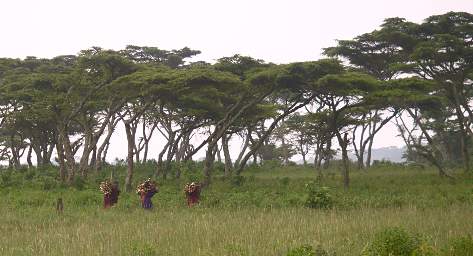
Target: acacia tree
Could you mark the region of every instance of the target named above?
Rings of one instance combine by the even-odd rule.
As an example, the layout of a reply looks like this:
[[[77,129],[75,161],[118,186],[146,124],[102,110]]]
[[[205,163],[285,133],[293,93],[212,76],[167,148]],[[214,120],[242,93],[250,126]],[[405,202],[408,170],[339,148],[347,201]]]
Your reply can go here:
[[[395,65],[407,59],[405,52],[399,47],[386,41],[386,35],[385,31],[374,31],[358,36],[352,40],[339,40],[337,46],[324,49],[324,54],[333,57],[338,57],[348,61],[349,67],[358,72],[362,72],[370,75],[382,81],[388,81],[395,78],[401,71],[395,68]],[[366,109],[360,108],[358,118],[360,121],[360,126],[355,126],[352,132],[352,145],[358,160],[358,168],[370,167],[371,161],[371,155],[374,138],[377,132],[393,118],[397,115],[397,110],[393,109],[383,117],[383,109],[376,108],[372,109]],[[367,153],[366,164],[364,162],[364,156]]]
[[[278,113],[275,117],[272,122],[258,141],[245,156],[241,161],[240,166],[237,170],[237,174],[240,174],[249,158],[259,149],[277,126],[279,122],[288,116],[312,102],[318,95],[315,90],[317,81],[325,75],[339,73],[343,71],[341,64],[335,60],[319,60],[321,61],[297,63],[270,68],[256,73],[248,78],[250,84],[255,87],[265,87],[272,88],[269,99],[273,102],[281,103],[282,100],[285,104],[278,104],[280,107]]]
[[[345,188],[349,188],[349,163],[347,147],[349,142],[347,127],[358,124],[356,120],[353,116],[357,108],[366,105],[365,99],[371,94],[377,91],[380,83],[372,77],[364,74],[348,72],[340,74],[330,74],[325,76],[319,80],[317,90],[319,94],[318,97],[330,113],[329,127],[335,135],[342,152],[343,174],[343,183]]]
[[[376,105],[385,104],[385,105],[394,106],[399,109],[399,116],[396,121],[402,137],[406,142],[408,153],[415,153],[426,160],[437,168],[441,177],[451,177],[445,170],[442,151],[439,143],[435,141],[432,135],[434,131],[438,133],[440,132],[434,128],[440,123],[444,123],[450,114],[446,114],[446,108],[444,104],[447,100],[441,95],[436,95],[440,87],[437,83],[416,78],[404,78],[390,81],[389,89],[376,92],[372,95],[370,101],[374,101]],[[411,118],[413,125],[407,125],[402,114],[403,112],[407,113],[407,116]],[[416,136],[416,130],[421,134]]]
[[[462,12],[451,12],[441,15],[433,15],[420,24],[411,23],[399,18],[387,19],[379,32],[383,34],[384,41],[401,49],[400,53],[409,57],[396,66],[407,74],[411,74],[427,80],[434,80],[441,86],[440,91],[448,101],[448,105],[454,109],[455,117],[461,137],[461,146],[465,173],[470,171],[470,159],[468,147],[470,134],[472,133],[470,124],[473,119],[473,114],[470,104],[472,98],[471,81],[470,75],[473,69],[473,42],[472,38],[473,24],[473,15]]]
[[[310,128],[306,120],[306,116],[295,113],[288,118],[285,122],[285,124],[288,128],[290,132],[292,132],[293,139],[297,147],[297,152],[302,155],[304,167],[307,163],[306,157],[310,150],[314,142],[313,138],[310,132]]]
[[[82,52],[79,56],[78,62],[75,69],[79,78],[80,87],[85,88],[102,87],[90,96],[74,119],[81,127],[84,138],[84,142],[82,146],[82,155],[80,159],[79,171],[85,176],[89,167],[90,154],[93,153],[92,159],[96,159],[97,149],[97,143],[107,127],[112,123],[113,125],[115,115],[122,109],[125,103],[124,98],[118,98],[108,85],[120,77],[127,75],[136,71],[136,66],[116,52],[112,51],[105,51],[97,48],[92,51],[88,50]]]

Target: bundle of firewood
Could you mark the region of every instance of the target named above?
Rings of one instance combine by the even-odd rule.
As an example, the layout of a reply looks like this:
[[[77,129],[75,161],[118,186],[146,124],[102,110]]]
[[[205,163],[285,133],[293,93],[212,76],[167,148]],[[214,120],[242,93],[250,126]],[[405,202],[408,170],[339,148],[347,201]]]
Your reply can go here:
[[[187,194],[191,194],[200,191],[201,185],[201,184],[197,182],[193,182],[191,183],[186,183],[185,187],[184,188],[184,193]]]
[[[146,193],[150,191],[157,191],[157,186],[155,181],[151,181],[151,179],[149,178],[144,182],[142,183],[137,186],[137,194]]]
[[[108,180],[104,180],[106,181],[101,182],[99,187],[102,193],[106,195],[112,193],[112,183]]]

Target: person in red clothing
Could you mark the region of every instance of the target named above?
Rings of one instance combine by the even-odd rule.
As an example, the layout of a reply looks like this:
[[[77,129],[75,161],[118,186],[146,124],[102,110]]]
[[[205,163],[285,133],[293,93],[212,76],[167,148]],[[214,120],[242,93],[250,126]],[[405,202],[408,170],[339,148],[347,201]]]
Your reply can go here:
[[[106,209],[111,207],[112,205],[111,198],[111,194],[104,194],[103,207]]]
[[[100,186],[100,190],[101,190],[104,196],[103,201],[103,207],[106,209],[111,207],[112,205],[112,184],[110,183],[111,182],[107,180],[103,182],[101,182]]]
[[[193,182],[189,184],[188,182],[185,186],[185,187],[184,191],[187,198],[187,203],[188,207],[192,207],[197,204],[199,203],[200,197],[201,187],[200,183],[196,182]]]

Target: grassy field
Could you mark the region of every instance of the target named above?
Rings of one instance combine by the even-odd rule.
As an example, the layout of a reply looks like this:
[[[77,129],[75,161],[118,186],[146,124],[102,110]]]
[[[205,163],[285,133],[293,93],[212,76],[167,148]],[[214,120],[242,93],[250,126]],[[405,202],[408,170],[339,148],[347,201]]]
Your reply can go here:
[[[358,255],[375,237],[378,232],[390,227],[400,227],[422,238],[425,243],[440,250],[447,247],[452,240],[473,234],[473,179],[460,176],[454,180],[439,178],[433,171],[395,166],[383,166],[363,171],[353,171],[351,188],[345,191],[341,186],[341,178],[336,170],[328,171],[319,185],[329,187],[329,193],[334,202],[331,209],[312,209],[304,207],[306,193],[305,184],[311,181],[315,175],[312,170],[301,167],[250,169],[242,179],[223,180],[217,176],[209,189],[204,190],[201,205],[191,209],[186,208],[181,186],[187,179],[160,181],[161,190],[154,198],[155,208],[151,211],[142,211],[136,195],[123,193],[117,206],[108,210],[101,209],[102,197],[96,186],[103,176],[92,177],[85,183],[76,184],[76,188],[64,188],[37,174],[26,173],[3,173],[0,194],[0,255],[286,255],[289,249],[304,245],[321,246],[332,255]],[[57,197],[63,197],[65,204],[64,214],[56,215],[54,204]],[[147,168],[138,171],[138,180],[148,175]]]

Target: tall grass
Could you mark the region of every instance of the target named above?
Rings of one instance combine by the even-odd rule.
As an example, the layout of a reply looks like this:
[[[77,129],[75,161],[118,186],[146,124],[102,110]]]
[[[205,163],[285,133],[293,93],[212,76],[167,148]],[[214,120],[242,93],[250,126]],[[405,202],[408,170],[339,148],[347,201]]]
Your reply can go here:
[[[101,209],[102,198],[97,186],[98,182],[106,177],[106,173],[90,177],[88,181],[74,188],[67,188],[55,183],[45,186],[44,174],[10,173],[10,177],[2,178],[3,185],[0,189],[0,255],[285,255],[288,249],[306,244],[314,246],[320,245],[328,251],[337,255],[358,255],[376,233],[388,227],[401,227],[414,233],[419,233],[433,246],[440,248],[453,238],[473,234],[473,183],[470,178],[459,176],[456,180],[442,179],[432,171],[400,167],[381,167],[352,172],[352,186],[346,192],[340,185],[341,178],[336,170],[328,170],[320,184],[329,187],[334,203],[333,208],[324,210],[308,209],[304,207],[304,184],[315,179],[314,170],[300,167],[287,167],[267,169],[251,169],[240,179],[223,179],[217,175],[209,188],[204,191],[201,205],[191,209],[186,208],[182,192],[182,186],[186,179],[159,181],[161,189],[154,199],[156,208],[149,212],[140,209],[137,195],[123,193],[117,206],[108,210]],[[58,197],[64,198],[65,210],[62,215],[55,214],[54,203]],[[137,181],[148,176],[153,171],[144,169],[137,172]],[[123,178],[119,169],[118,178]]]
[[[448,240],[473,232],[471,217],[472,206],[455,206],[448,209],[419,209],[415,208],[369,209],[322,211],[295,208],[277,209],[241,209],[237,210],[196,208],[192,209],[179,208],[159,209],[149,212],[139,210],[121,211],[117,208],[106,211],[99,209],[85,209],[78,211],[68,211],[62,216],[57,216],[50,210],[44,208],[33,211],[20,212],[13,210],[3,210],[0,228],[0,255],[140,255],[219,255],[284,255],[289,248],[304,244],[321,245],[329,251],[342,255],[357,255],[372,238],[373,234],[387,227],[400,226],[413,232],[423,234],[434,246],[443,246]]]

